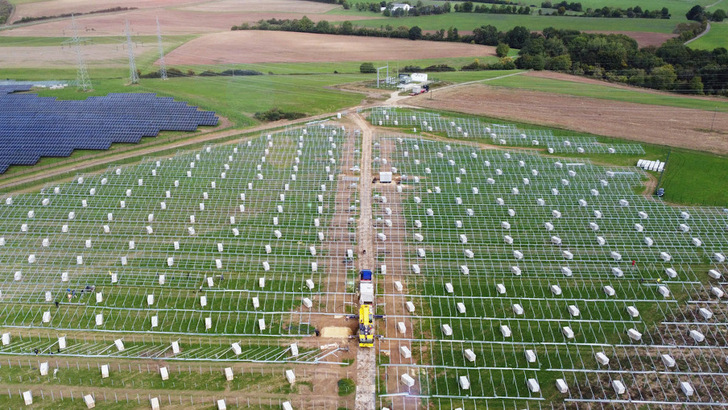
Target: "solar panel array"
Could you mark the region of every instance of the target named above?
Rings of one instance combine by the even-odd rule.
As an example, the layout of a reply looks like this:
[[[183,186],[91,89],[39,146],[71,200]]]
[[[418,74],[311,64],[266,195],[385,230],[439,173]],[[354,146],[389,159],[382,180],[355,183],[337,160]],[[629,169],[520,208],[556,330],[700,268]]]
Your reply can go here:
[[[380,406],[392,408],[414,407],[418,399],[436,408],[542,408],[557,404],[566,408],[670,408],[682,406],[717,407],[727,404],[728,341],[725,334],[726,310],[725,254],[728,249],[728,213],[719,208],[676,208],[642,197],[631,189],[640,182],[641,170],[595,166],[589,162],[550,158],[526,151],[484,150],[474,146],[382,135],[374,145],[375,170],[394,171],[402,177],[401,185],[377,185],[373,218],[383,221],[376,228],[378,267],[378,304],[386,307],[387,323],[379,328],[384,336],[378,348],[388,359],[380,363]]]
[[[422,131],[440,133],[446,133],[449,138],[461,139],[478,138],[489,140],[493,145],[526,146],[546,146],[549,153],[591,154],[595,153],[610,154],[645,154],[644,148],[639,144],[620,144],[599,142],[594,136],[554,136],[550,130],[520,129],[512,124],[498,124],[486,122],[480,119],[474,118],[450,116],[442,116],[438,113],[409,109],[386,107],[377,107],[372,109],[368,118],[371,123],[375,125],[391,127],[413,127]]]
[[[91,97],[85,100],[59,101],[51,97],[40,97],[34,94],[13,94],[14,91],[27,91],[30,86],[0,86],[0,173],[4,173],[10,165],[34,165],[42,157],[67,157],[75,150],[82,149],[107,150],[114,143],[138,143],[142,137],[157,136],[160,131],[195,131],[199,125],[215,126],[219,122],[214,112],[202,111],[183,102],[174,101],[171,97],[159,97],[150,93],[110,94],[104,97]]]

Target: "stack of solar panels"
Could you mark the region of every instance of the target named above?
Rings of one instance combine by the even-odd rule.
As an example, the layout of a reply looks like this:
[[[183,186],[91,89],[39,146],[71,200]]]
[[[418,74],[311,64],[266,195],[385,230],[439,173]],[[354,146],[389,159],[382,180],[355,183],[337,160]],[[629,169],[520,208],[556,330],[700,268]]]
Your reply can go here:
[[[63,157],[68,156],[76,149],[106,150],[114,143],[138,143],[142,137],[154,137],[161,131],[195,131],[199,125],[213,126],[218,124],[218,118],[214,112],[200,110],[183,102],[178,102],[168,97],[158,97],[154,94],[131,93],[127,94],[111,94],[105,97],[91,97],[85,100],[59,101],[51,97],[40,97],[34,94],[11,94],[16,91],[27,91],[31,86],[0,86],[0,173],[4,173],[10,165],[34,165],[42,156]]]

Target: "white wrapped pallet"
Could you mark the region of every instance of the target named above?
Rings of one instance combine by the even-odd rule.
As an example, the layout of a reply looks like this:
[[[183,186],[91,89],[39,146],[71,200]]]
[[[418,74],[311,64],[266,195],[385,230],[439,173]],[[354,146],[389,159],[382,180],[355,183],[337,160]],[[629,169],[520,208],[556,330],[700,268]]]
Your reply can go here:
[[[499,328],[501,333],[504,338],[508,338],[512,336],[512,333],[510,328],[506,325],[501,325]]]
[[[685,381],[681,381],[680,384],[680,388],[683,393],[684,394],[689,397],[694,395],[694,389],[690,383]]]
[[[562,334],[568,339],[573,339],[574,337],[575,336],[573,331],[570,326],[565,326],[563,327],[562,328]]]
[[[294,371],[290,369],[289,369],[285,371],[285,376],[289,384],[294,384],[296,379]]]
[[[226,403],[227,402],[223,399],[218,399],[216,402],[216,406],[217,410],[227,410]]]
[[[234,375],[233,371],[231,367],[227,367],[224,369],[224,373],[226,381],[231,381],[234,379]]]
[[[580,315],[580,311],[578,307],[574,305],[570,305],[569,304],[568,309],[570,316],[575,317],[579,317]]]
[[[610,360],[604,352],[598,352],[594,355],[596,360],[600,365],[605,366],[609,364]]]
[[[468,377],[466,376],[459,376],[458,379],[458,383],[461,389],[464,390],[469,390],[470,386],[470,382]]]
[[[625,393],[626,389],[623,383],[619,380],[613,380],[611,383],[614,391],[617,395],[621,395]]]
[[[163,381],[169,379],[169,372],[167,367],[160,367],[159,370],[160,376]]]
[[[409,374],[405,373],[401,375],[401,381],[405,386],[410,387],[414,386],[415,382],[415,381]]]
[[[406,333],[406,326],[404,322],[397,322],[397,329],[399,333],[404,334]]]
[[[89,394],[83,396],[84,403],[88,409],[90,409],[95,408],[95,400],[93,396]]]
[[[564,379],[557,379],[555,383],[556,383],[556,387],[559,392],[563,394],[567,393],[569,389],[568,390],[568,386],[566,383]]]
[[[33,403],[33,401],[32,392],[29,390],[22,393],[25,406],[26,405],[32,405]]]
[[[642,335],[640,332],[633,328],[629,328],[631,329],[628,329],[627,334],[628,335],[630,339],[637,341],[641,340],[642,336]]]
[[[689,335],[696,343],[702,343],[705,339],[705,337],[703,333],[697,330],[690,330]]]
[[[405,346],[400,346],[399,350],[402,358],[407,359],[411,358],[411,352],[409,348]]]
[[[442,326],[441,324],[441,329],[444,335],[447,336],[452,336],[453,332],[451,326],[448,324],[443,324]]]
[[[530,392],[532,393],[536,393],[540,392],[540,387],[536,379],[530,377],[527,381],[527,385]]]
[[[409,313],[414,313],[415,309],[415,308],[414,304],[410,301],[407,301],[405,304],[406,308]]]
[[[530,349],[527,349],[524,354],[525,354],[526,361],[529,363],[534,363],[537,361],[537,357],[535,351]]]
[[[637,308],[633,306],[627,306],[627,308],[626,309],[630,317],[636,318],[639,317],[639,313],[640,314]]]
[[[524,314],[524,309],[521,304],[517,303],[514,303],[512,306],[512,310],[514,314],[519,316]]]
[[[467,360],[470,362],[475,362],[476,358],[476,354],[470,349],[465,349],[463,353],[466,360]]]
[[[240,344],[236,342],[231,344],[231,349],[232,349],[234,354],[236,355],[240,355],[242,352],[242,350]]]
[[[713,315],[712,311],[706,308],[700,308],[699,310],[699,314],[705,319],[711,319]]]
[[[668,368],[672,368],[676,366],[676,362],[674,358],[671,355],[667,354],[661,354],[661,359],[664,365]]]

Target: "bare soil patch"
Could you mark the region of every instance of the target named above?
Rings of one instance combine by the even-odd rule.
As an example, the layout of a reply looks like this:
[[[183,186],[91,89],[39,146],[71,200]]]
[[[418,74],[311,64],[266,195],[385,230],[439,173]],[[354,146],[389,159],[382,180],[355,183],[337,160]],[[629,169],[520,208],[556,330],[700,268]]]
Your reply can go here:
[[[230,31],[202,36],[187,43],[173,51],[165,57],[168,64],[180,64],[184,65],[207,64],[213,60],[221,64],[246,63],[358,61],[396,59],[416,59],[450,57],[495,55],[495,48],[476,45],[420,41],[414,42],[402,39],[377,38],[266,31]]]
[[[25,3],[17,5],[11,22],[19,20],[24,17],[30,17],[51,16],[72,13],[84,13],[117,7],[140,8],[157,8],[175,6],[180,6],[186,4],[193,4],[198,2],[190,0],[128,0],[121,4],[117,1],[111,0],[51,0],[47,1]]]
[[[333,326],[329,326],[327,327],[323,327],[321,333],[321,338],[339,338],[348,339],[352,332],[349,327]]]
[[[224,0],[220,1],[213,1],[199,2],[193,5],[184,7],[187,10],[207,12],[274,12],[297,13],[314,13],[316,14],[325,13],[340,6],[334,4],[295,0],[267,0],[263,1],[257,0]]]
[[[561,127],[600,135],[724,154],[728,154],[728,113],[641,104],[504,88],[475,84],[465,87],[457,87],[435,92],[432,98],[428,95],[420,95],[406,100],[409,105],[491,116],[511,120]],[[715,132],[710,132],[711,124]]]
[[[321,20],[340,21],[351,19],[350,15],[309,14],[293,12],[264,12],[246,11],[204,12],[187,9],[159,7],[104,14],[85,15],[76,18],[80,33],[83,37],[106,36],[119,36],[124,34],[125,19],[129,20],[133,35],[157,35],[156,20],[158,16],[163,36],[174,35],[200,34],[218,32],[229,32],[232,26],[244,23],[254,23],[262,19],[299,19],[306,15],[314,22]],[[0,32],[0,36],[30,36],[35,37],[70,36],[70,17],[41,23],[25,25]],[[40,15],[49,15],[52,13],[48,12]]]

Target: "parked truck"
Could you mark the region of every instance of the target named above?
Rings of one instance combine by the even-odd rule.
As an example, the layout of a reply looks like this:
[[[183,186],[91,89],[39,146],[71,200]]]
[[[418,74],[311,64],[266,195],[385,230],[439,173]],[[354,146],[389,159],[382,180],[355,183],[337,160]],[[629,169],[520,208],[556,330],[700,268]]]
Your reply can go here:
[[[360,296],[359,319],[359,347],[373,347],[374,339],[374,311],[373,313],[374,294],[373,275],[371,270],[366,269],[360,271],[360,277],[359,290]]]

